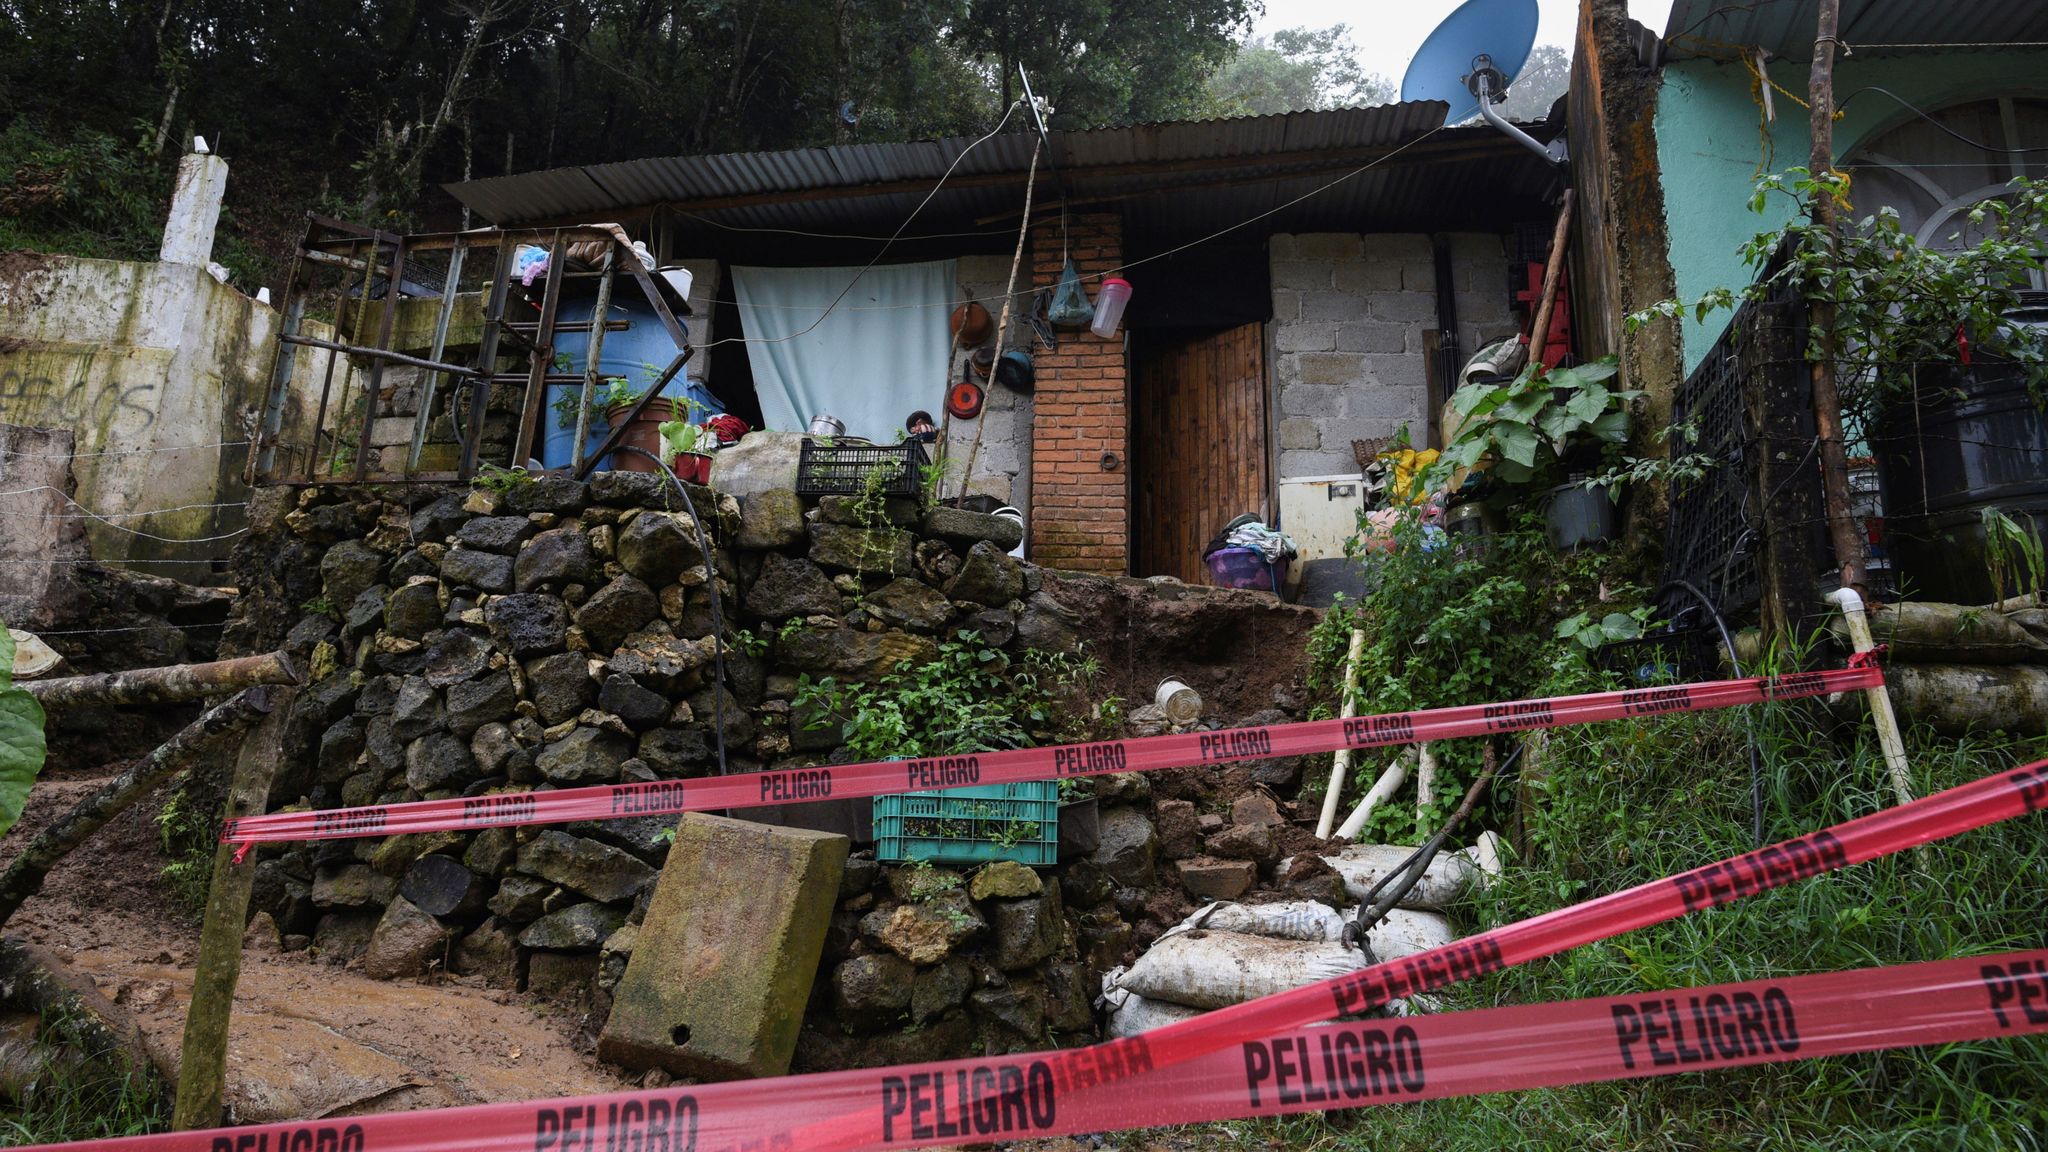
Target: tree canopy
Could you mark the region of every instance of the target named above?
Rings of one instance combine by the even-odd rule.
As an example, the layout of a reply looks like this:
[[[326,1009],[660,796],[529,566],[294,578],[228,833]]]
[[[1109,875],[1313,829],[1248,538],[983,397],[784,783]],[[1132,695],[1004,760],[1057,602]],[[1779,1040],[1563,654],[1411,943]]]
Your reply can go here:
[[[1293,28],[1277,31],[1269,37],[1251,37],[1239,45],[1229,60],[1212,74],[1206,87],[1218,113],[1227,115],[1264,115],[1293,111],[1362,106],[1389,102],[1395,98],[1393,85],[1383,77],[1363,71],[1348,25],[1339,24],[1323,29]]]

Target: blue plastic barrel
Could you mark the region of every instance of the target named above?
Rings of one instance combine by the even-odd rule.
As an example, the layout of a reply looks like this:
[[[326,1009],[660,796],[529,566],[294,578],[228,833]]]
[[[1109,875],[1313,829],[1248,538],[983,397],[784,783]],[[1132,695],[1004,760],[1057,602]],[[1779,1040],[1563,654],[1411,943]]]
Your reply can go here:
[[[616,287],[607,319],[627,322],[628,328],[606,332],[601,351],[599,376],[620,376],[638,390],[651,386],[678,353],[674,343],[651,304],[629,283]],[[547,405],[541,416],[541,462],[544,467],[566,467],[573,463],[575,408],[581,393],[580,382],[547,386]],[[580,374],[586,369],[590,335],[586,332],[558,332],[554,338],[558,364],[566,357],[568,372]],[[686,397],[706,406],[699,419],[725,411],[722,404],[699,381],[676,377],[663,389],[662,395],[678,399]],[[560,301],[558,323],[588,322],[595,309],[594,295],[577,295]],[[602,408],[593,411],[585,452],[599,448],[609,429]],[[607,382],[600,380],[600,393]]]

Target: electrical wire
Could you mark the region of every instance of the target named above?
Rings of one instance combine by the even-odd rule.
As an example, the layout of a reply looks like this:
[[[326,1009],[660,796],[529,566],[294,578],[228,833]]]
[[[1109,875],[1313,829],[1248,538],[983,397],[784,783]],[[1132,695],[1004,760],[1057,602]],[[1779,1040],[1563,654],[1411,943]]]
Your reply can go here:
[[[1381,878],[1359,903],[1353,919],[1344,929],[1344,942],[1364,950],[1371,957],[1369,934],[1420,882],[1448,839],[1469,815],[1481,794],[1496,775],[1515,764],[1528,745],[1518,745],[1505,761],[1487,765],[1469,787],[1461,803],[1441,828]]]
[[[1846,108],[1849,103],[1864,92],[1875,92],[1888,97],[1945,134],[1970,147],[1989,153],[2009,155],[2048,153],[2048,146],[2005,148],[1988,145],[1965,136],[1943,123],[1930,113],[1888,89],[1875,85],[1858,88],[1845,96],[1836,105],[1838,110]]]
[[[809,334],[827,319],[867,272],[874,268],[915,219],[943,188],[961,162],[979,146],[999,134],[1014,113],[1020,102],[1013,100],[996,127],[971,143],[956,156],[937,182],[869,261],[849,280],[847,284],[811,324],[799,331],[782,336],[769,338],[732,337],[714,340],[700,347],[698,351],[707,351],[711,348],[730,343],[762,344],[789,342]]]
[[[167,452],[189,451],[251,445],[252,441],[245,440],[186,445],[70,453],[32,453],[0,448],[0,455],[26,459],[52,459],[59,460],[138,455]]]
[[[127,527],[116,522],[113,517],[95,512],[55,486],[41,485],[2,493],[0,496],[26,495],[44,491],[55,493],[59,498],[80,509],[84,518],[98,521],[115,530],[140,538],[175,544],[189,544],[208,543],[235,538],[247,532],[247,526],[231,532],[209,537],[192,538],[168,537]],[[59,519],[82,518],[50,515],[44,518]],[[15,518],[33,518],[25,514],[15,514]],[[135,513],[128,516],[150,515],[154,513]],[[198,507],[212,505],[194,505]]]

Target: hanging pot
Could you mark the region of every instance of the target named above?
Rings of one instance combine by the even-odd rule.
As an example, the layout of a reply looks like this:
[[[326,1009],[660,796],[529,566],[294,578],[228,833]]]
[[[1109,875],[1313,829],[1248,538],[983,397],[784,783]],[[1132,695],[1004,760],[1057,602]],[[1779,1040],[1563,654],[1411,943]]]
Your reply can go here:
[[[951,314],[949,323],[952,333],[961,347],[972,347],[982,344],[990,335],[992,328],[992,319],[986,308],[978,302],[971,301],[955,309]]]
[[[975,348],[967,362],[967,368],[972,371],[975,377],[984,380],[988,380],[996,360],[996,355],[992,346],[983,346]]]
[[[956,419],[969,420],[978,417],[983,405],[984,395],[982,387],[968,380],[963,380],[952,385],[948,392],[946,404],[949,415]]]
[[[1027,394],[1033,391],[1035,384],[1035,367],[1032,357],[1025,351],[1014,349],[1003,354],[995,366],[995,381],[1014,391]]]

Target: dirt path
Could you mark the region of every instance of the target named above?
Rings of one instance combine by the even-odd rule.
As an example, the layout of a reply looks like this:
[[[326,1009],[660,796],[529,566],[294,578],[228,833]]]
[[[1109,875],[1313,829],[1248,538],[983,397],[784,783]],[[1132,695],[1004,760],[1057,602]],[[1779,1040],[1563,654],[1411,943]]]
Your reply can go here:
[[[577,1019],[528,1004],[523,997],[447,979],[435,984],[374,981],[309,955],[249,953],[244,957],[230,1039],[227,1097],[231,1116],[239,1122],[260,1122],[608,1092],[631,1086],[568,1042]],[[174,1076],[198,939],[197,921],[182,912],[162,873],[166,863],[152,822],[162,797],[142,801],[74,852],[6,926],[7,934],[43,946],[134,1017],[157,1067]],[[0,842],[0,867],[48,821],[126,766],[117,764],[40,780],[16,829]]]

